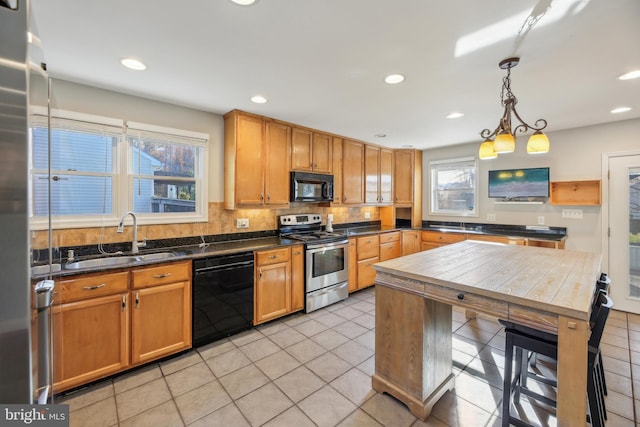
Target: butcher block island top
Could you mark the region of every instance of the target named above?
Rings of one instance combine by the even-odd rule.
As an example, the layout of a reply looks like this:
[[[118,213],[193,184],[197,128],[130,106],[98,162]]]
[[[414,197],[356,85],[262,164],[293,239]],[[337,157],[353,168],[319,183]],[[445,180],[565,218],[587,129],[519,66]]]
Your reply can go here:
[[[413,414],[423,419],[427,418],[433,406],[446,391],[454,388],[451,360],[451,306],[456,305],[552,333],[558,334],[558,425],[585,425],[586,406],[587,343],[590,330],[588,322],[596,280],[600,274],[601,255],[595,253],[501,244],[469,240],[375,264],[376,278],[376,370],[371,382],[376,390],[389,393],[406,404]]]

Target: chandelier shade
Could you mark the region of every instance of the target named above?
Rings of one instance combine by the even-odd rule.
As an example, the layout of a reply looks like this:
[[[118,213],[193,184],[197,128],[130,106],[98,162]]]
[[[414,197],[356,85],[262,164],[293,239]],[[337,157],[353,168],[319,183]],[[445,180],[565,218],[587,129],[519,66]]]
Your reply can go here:
[[[541,131],[547,127],[547,123],[545,119],[539,119],[535,122],[535,126],[527,124],[520,116],[516,109],[517,99],[511,90],[511,81],[510,77],[511,69],[519,63],[519,58],[515,57],[502,60],[499,64],[499,68],[507,70],[507,75],[503,78],[503,82],[501,94],[501,103],[504,108],[504,111],[497,127],[492,131],[489,129],[484,129],[480,134],[484,140],[481,145],[479,151],[479,155],[480,159],[489,159],[496,158],[498,154],[510,153],[515,151],[515,136],[517,132],[524,133],[531,129],[535,131],[529,139],[527,146],[527,152],[530,154],[536,154],[547,153],[549,150],[549,138]],[[512,128],[512,116],[515,117],[515,122],[516,126]]]

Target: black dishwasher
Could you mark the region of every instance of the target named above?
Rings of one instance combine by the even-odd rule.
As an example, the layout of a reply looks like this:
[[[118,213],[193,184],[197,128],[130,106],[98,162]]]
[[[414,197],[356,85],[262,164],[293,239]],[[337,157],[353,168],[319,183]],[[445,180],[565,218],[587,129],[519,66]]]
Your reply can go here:
[[[254,267],[254,259],[253,252],[244,252],[234,254],[215,256],[193,260],[192,317],[192,346],[197,347],[251,328],[253,323]]]

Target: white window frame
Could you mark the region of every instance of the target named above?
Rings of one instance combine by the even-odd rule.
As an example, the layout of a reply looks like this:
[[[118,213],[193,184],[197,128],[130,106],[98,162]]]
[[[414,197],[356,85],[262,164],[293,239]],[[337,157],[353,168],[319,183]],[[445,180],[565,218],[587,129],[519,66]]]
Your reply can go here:
[[[134,131],[141,135],[151,135],[157,138],[168,138],[166,141],[197,146],[198,153],[194,176],[196,184],[196,212],[187,212],[144,214],[136,214],[139,224],[165,224],[203,222],[208,222],[208,149],[209,135],[202,133],[164,127],[134,122],[127,122],[117,119],[68,111],[51,109],[52,122],[58,119],[75,121],[77,125],[90,130],[108,129],[110,133],[117,134],[119,138],[114,149],[112,184],[112,213],[104,215],[74,215],[52,216],[51,223],[53,229],[88,228],[107,226],[117,226],[122,213],[133,210],[133,182],[137,175],[132,174],[133,168],[127,135]],[[46,230],[49,226],[49,218],[45,216],[31,216],[30,221],[31,228],[35,230]],[[49,118],[44,115],[32,115],[33,126],[49,127]],[[29,183],[37,173],[48,173],[47,170],[31,169]]]
[[[429,162],[430,176],[430,215],[436,215],[467,217],[478,217],[478,162],[476,157],[465,157],[459,158],[433,161]],[[466,169],[472,166],[475,179],[473,181],[473,209],[461,209],[457,210],[449,209],[440,209],[438,205],[437,172],[445,170],[454,170],[462,168]]]

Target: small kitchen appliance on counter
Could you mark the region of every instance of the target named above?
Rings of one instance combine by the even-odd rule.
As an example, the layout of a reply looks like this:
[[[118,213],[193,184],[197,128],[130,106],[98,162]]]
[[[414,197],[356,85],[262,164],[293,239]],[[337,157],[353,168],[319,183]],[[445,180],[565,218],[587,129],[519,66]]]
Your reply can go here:
[[[310,312],[342,300],[348,298],[348,240],[346,234],[341,231],[330,231],[321,227],[322,216],[318,214],[296,214],[279,216],[279,229],[281,237],[304,242],[305,250],[305,312]]]

